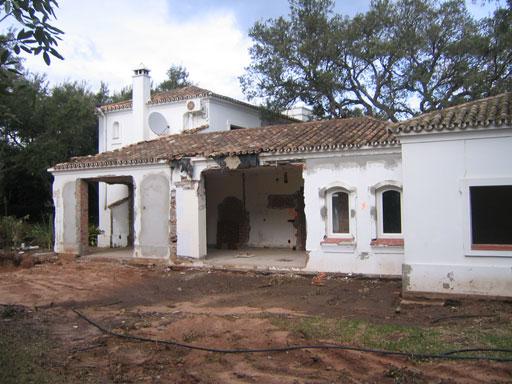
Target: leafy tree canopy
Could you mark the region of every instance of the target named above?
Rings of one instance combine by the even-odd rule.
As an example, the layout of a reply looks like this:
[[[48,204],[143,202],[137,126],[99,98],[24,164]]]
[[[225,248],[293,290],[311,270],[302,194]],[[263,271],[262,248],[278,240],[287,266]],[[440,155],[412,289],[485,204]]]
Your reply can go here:
[[[20,75],[8,71],[10,78],[9,92],[0,92],[0,214],[22,216],[28,215],[35,220],[51,210],[51,180],[47,169],[57,163],[65,161],[71,157],[95,153],[97,149],[97,121],[94,111],[97,104],[104,98],[104,94],[91,92],[85,83],[69,82],[50,88],[43,76],[26,74]]]
[[[189,78],[189,73],[186,68],[180,65],[172,65],[167,72],[167,77],[169,77],[157,86],[156,91],[160,92],[162,91],[166,91],[187,86],[192,85],[192,83]]]
[[[394,121],[417,114],[434,110],[461,102],[498,93],[510,88],[512,65],[511,0],[507,1],[507,7],[498,9],[493,17],[477,21],[471,17],[463,0],[438,1],[434,0],[373,0],[368,11],[350,18],[334,13],[332,0],[290,0],[290,16],[255,23],[248,34],[254,40],[250,52],[252,61],[240,81],[244,92],[249,98],[263,97],[273,109],[284,109],[301,100],[314,108],[314,113],[320,117],[342,117],[360,112]]]
[[[44,61],[49,66],[51,62],[51,56],[61,59],[63,58],[56,49],[57,46],[63,32],[50,23],[52,18],[55,18],[54,8],[58,8],[58,4],[56,0],[0,0],[0,23],[8,21],[21,28],[16,31],[13,29],[5,36],[0,39],[0,68],[5,68],[15,72],[18,59],[13,54],[17,55],[22,51],[35,55],[42,54]]]

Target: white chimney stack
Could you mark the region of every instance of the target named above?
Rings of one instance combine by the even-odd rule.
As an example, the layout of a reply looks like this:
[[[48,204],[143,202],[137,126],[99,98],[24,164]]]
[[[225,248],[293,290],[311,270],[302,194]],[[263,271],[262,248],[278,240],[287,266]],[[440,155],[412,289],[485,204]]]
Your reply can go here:
[[[149,75],[150,70],[142,63],[134,71],[132,86],[132,109],[134,125],[133,129],[136,137],[136,141],[141,141],[149,139],[149,128],[147,122],[147,103],[150,99],[151,95],[151,79]]]

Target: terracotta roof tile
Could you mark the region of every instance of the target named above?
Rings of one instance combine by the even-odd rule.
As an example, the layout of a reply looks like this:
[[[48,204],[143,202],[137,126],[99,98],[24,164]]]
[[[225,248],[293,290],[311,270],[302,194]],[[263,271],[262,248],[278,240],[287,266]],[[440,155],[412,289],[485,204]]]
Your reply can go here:
[[[389,123],[368,117],[362,117],[276,125],[265,127],[206,133],[170,135],[153,140],[133,144],[113,151],[105,152],[92,156],[73,158],[68,162],[55,165],[55,169],[88,168],[168,161],[185,157],[201,156],[208,157],[265,153],[302,152],[352,149],[399,144],[398,139],[389,131]]]
[[[160,104],[173,102],[190,99],[206,97],[213,97],[219,99],[228,101],[235,104],[242,105],[255,110],[261,110],[261,107],[226,96],[218,94],[206,89],[205,89],[193,85],[179,88],[164,92],[156,93],[151,96],[151,100],[147,103],[148,105],[155,104]],[[103,105],[99,108],[104,112],[110,112],[119,110],[132,109],[132,99],[118,102]],[[273,112],[269,113],[275,117],[285,121],[299,121],[296,119],[286,115]]]
[[[392,129],[395,134],[407,134],[422,133],[434,131],[454,130],[455,129],[462,130],[470,128],[486,128],[492,126],[512,125],[512,92],[508,92],[499,95],[469,102],[441,110],[428,113],[394,124]]]

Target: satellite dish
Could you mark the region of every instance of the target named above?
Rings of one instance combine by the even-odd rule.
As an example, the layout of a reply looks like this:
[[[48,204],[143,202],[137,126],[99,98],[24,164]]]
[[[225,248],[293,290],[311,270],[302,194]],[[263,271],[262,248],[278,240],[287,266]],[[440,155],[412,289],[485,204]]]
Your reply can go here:
[[[169,133],[169,126],[165,118],[161,113],[157,112],[151,112],[148,118],[148,123],[150,128],[155,134],[160,136]]]

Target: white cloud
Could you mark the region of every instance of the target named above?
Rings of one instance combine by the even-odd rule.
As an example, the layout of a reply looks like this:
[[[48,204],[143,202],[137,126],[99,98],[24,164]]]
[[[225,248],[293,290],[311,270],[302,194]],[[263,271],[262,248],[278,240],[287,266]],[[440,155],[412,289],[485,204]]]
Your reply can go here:
[[[109,1],[91,0],[87,1],[62,1],[57,12],[58,21],[54,23],[66,33],[57,48],[65,58],[64,62],[54,58],[50,67],[46,66],[40,57],[29,57],[26,62],[26,67],[35,72],[46,72],[50,81],[55,84],[66,80],[84,80],[91,84],[93,89],[97,89],[101,80],[108,83],[111,90],[118,89],[131,83],[132,70],[142,62],[152,70],[153,82],[158,83],[164,79],[166,71],[171,64],[182,64],[189,70],[191,79],[203,87],[219,93],[238,98],[243,98],[237,80],[249,62],[248,49],[251,40],[238,27],[234,13],[226,10],[205,14],[199,12],[192,14],[190,18],[179,20],[169,17],[173,12],[164,0],[128,1],[119,0]]]

